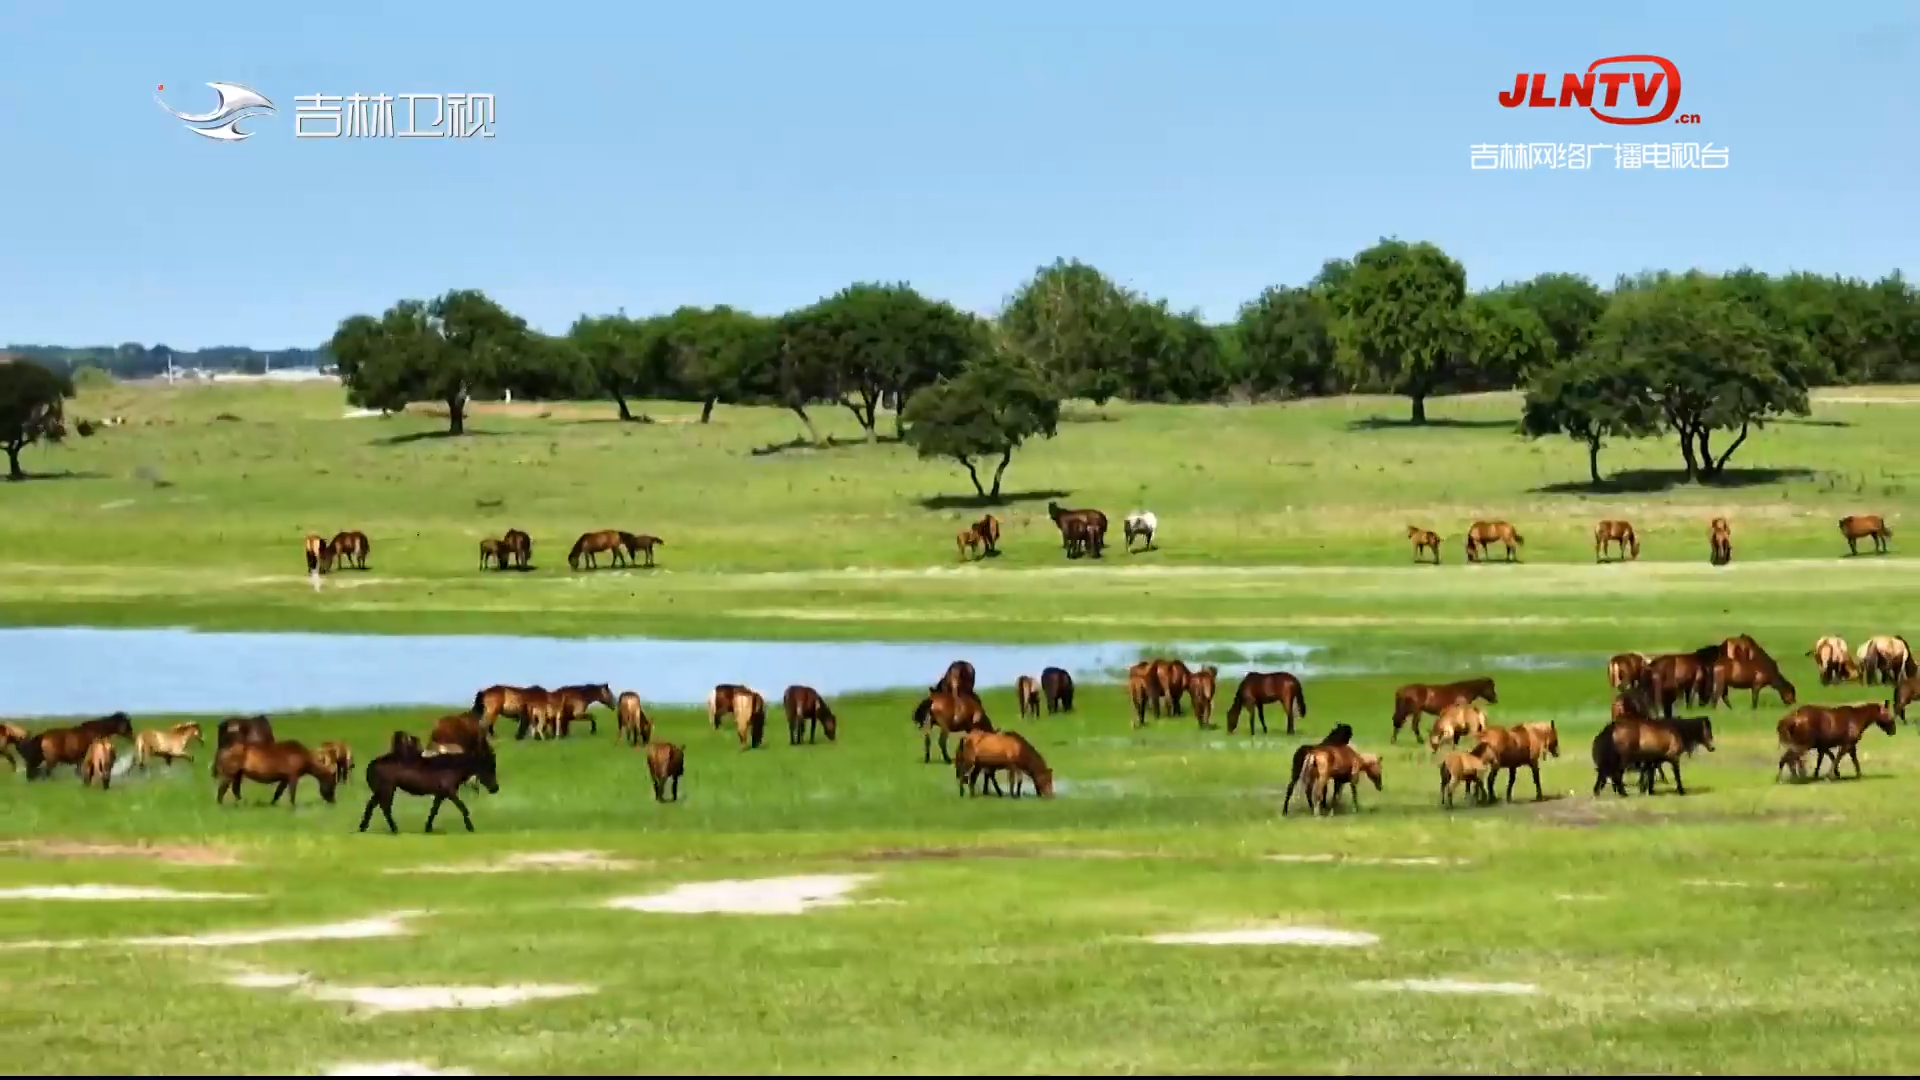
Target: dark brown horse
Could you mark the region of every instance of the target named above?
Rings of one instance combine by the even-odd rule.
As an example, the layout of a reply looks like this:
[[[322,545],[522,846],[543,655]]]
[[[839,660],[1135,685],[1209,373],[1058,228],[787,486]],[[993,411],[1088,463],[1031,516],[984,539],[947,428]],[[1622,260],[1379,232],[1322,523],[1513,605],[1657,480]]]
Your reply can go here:
[[[1889,541],[1893,534],[1880,515],[1853,515],[1839,519],[1839,528],[1848,545],[1850,555],[1858,555],[1857,543],[1861,538],[1872,537],[1876,554],[1886,554]]]
[[[1283,815],[1289,814],[1291,798],[1301,778],[1305,762],[1313,749],[1317,746],[1344,746],[1350,744],[1353,733],[1351,726],[1343,722],[1334,726],[1326,737],[1316,744],[1304,744],[1296,748],[1292,760],[1291,774],[1283,803]]]
[[[109,716],[83,722],[71,727],[50,729],[28,737],[19,744],[27,765],[26,773],[29,780],[50,776],[52,768],[67,764],[79,770],[89,748],[98,740],[118,737],[133,740],[133,733],[130,718],[122,711]]]
[[[338,533],[330,543],[341,565],[352,567],[363,571],[367,569],[366,562],[370,549],[370,541],[363,532],[349,530]]]
[[[678,802],[680,781],[684,774],[684,748],[676,744],[662,742],[651,745],[647,752],[648,767],[656,802],[668,802],[666,794],[670,785],[673,801]]]
[[[1516,560],[1516,548],[1524,545],[1524,538],[1512,525],[1504,521],[1477,521],[1472,524],[1465,538],[1466,558],[1471,562],[1484,561],[1492,544],[1499,543],[1503,545],[1508,563]]]
[[[976,670],[970,662],[963,660],[956,660],[950,664],[941,677],[929,688],[929,692],[948,692],[970,694],[975,692]]]
[[[1254,736],[1256,725],[1261,732],[1268,731],[1263,711],[1265,704],[1278,703],[1283,707],[1287,721],[1286,734],[1294,734],[1296,719],[1307,717],[1307,705],[1302,684],[1297,677],[1287,672],[1261,672],[1249,671],[1240,682],[1227,714],[1227,730],[1230,735],[1235,731],[1242,712],[1249,712],[1249,736]]]
[[[1752,708],[1757,708],[1761,690],[1770,687],[1775,691],[1784,705],[1793,706],[1797,701],[1796,689],[1770,658],[1760,657],[1750,660],[1732,660],[1723,656],[1714,663],[1711,674],[1712,688],[1709,698],[1710,705],[1727,705],[1730,690],[1737,688],[1752,690]]]
[[[1619,544],[1621,558],[1637,560],[1640,553],[1640,546],[1632,524],[1627,521],[1610,519],[1599,522],[1595,528],[1594,539],[1596,562],[1604,561],[1609,545]]]
[[[1000,522],[989,513],[970,527],[984,546],[983,557],[999,555],[998,546],[1001,534]]]
[[[1723,517],[1715,517],[1710,524],[1710,564],[1718,566],[1730,563],[1732,556],[1730,523]]]
[[[1063,669],[1050,666],[1043,670],[1040,681],[1048,713],[1073,712],[1074,685],[1071,675]]]
[[[307,569],[310,574],[328,574],[333,568],[337,554],[332,544],[317,534],[309,534],[302,540]]]
[[[1193,706],[1193,713],[1200,728],[1212,728],[1211,718],[1214,699],[1217,693],[1217,668],[1208,664],[1192,674],[1189,683],[1189,691]]]
[[[502,540],[487,537],[479,542],[479,569],[487,570],[490,559],[498,570],[506,570],[508,553]]]
[[[1625,797],[1624,776],[1629,769],[1640,772],[1640,788],[1644,794],[1652,795],[1656,773],[1663,767],[1671,769],[1677,795],[1685,795],[1680,765],[1681,757],[1703,746],[1709,753],[1714,751],[1712,726],[1709,717],[1695,717],[1670,720],[1643,718],[1616,719],[1610,722],[1595,737],[1592,744],[1592,759],[1597,773],[1592,795],[1597,796],[1610,784],[1618,795]]]
[[[607,529],[583,533],[572,546],[567,557],[570,568],[578,572],[584,557],[587,568],[597,570],[597,554],[602,553],[611,553],[613,567],[628,565],[624,540],[625,534],[618,530]]]
[[[1483,677],[1447,684],[1407,684],[1395,690],[1391,742],[1396,742],[1401,729],[1410,722],[1415,739],[1421,738],[1420,719],[1423,715],[1438,716],[1450,706],[1480,700],[1493,704],[1498,704],[1496,685],[1492,678]]]
[[[1711,689],[1712,667],[1720,658],[1720,646],[1715,646],[1689,653],[1662,654],[1651,658],[1645,684],[1655,706],[1659,708],[1664,718],[1671,720],[1676,703],[1704,704]]]
[[[531,560],[532,542],[530,535],[516,528],[509,528],[502,538],[502,543],[517,569],[526,570]]]
[[[316,756],[297,740],[264,744],[235,742],[218,752],[214,767],[221,781],[216,797],[217,804],[231,791],[238,805],[241,800],[240,787],[242,780],[277,784],[269,805],[276,804],[283,793],[288,796],[290,810],[296,805],[299,780],[310,775],[317,781],[323,800],[330,804],[334,801],[337,773],[333,761]]]
[[[1083,530],[1082,539],[1085,553],[1097,559],[1101,557],[1108,528],[1108,519],[1103,512],[1093,509],[1068,509],[1060,507],[1058,503],[1049,501],[1048,512],[1051,519],[1062,532],[1063,542],[1069,557],[1074,557],[1076,553],[1072,545],[1066,541],[1068,523],[1077,521]]]
[[[1162,702],[1166,707],[1166,715],[1182,716],[1181,701],[1190,691],[1193,673],[1183,661],[1176,659],[1156,659],[1152,661],[1154,680],[1158,694],[1154,704],[1156,718],[1162,714]]]
[[[461,813],[468,832],[474,831],[469,811],[457,792],[468,780],[477,780],[490,794],[498,792],[495,756],[489,744],[483,742],[477,750],[416,757],[405,757],[388,754],[375,759],[366,766],[365,775],[372,793],[363,812],[358,831],[366,832],[376,806],[380,809],[392,833],[399,831],[392,813],[392,803],[397,792],[433,798],[423,831],[430,832],[443,802],[452,802]]]
[[[788,723],[790,745],[799,745],[803,742],[814,743],[817,730],[824,729],[830,743],[837,740],[837,718],[830,706],[814,688],[801,685],[791,685],[783,692],[782,707]]]
[[[1777,723],[1778,742],[1787,752],[1782,759],[1783,766],[1791,759],[1796,762],[1810,749],[1817,752],[1813,776],[1817,780],[1824,763],[1830,756],[1833,763],[1831,779],[1838,781],[1841,758],[1852,758],[1858,777],[1861,773],[1856,746],[1869,727],[1878,726],[1891,737],[1895,732],[1895,719],[1884,703],[1874,702],[1834,707],[1811,705],[1800,706]],[[1794,772],[1799,775],[1797,763]]]
[[[638,565],[645,567],[655,567],[655,558],[654,551],[656,547],[664,546],[664,539],[647,534],[637,534],[620,532],[621,544],[627,555],[629,565],[633,565],[633,556],[639,553],[645,560]]]
[[[1422,562],[1422,551],[1431,551],[1433,565],[1439,565],[1441,560],[1440,549],[1442,538],[1437,532],[1410,525],[1406,528],[1408,539],[1412,542],[1414,563]]]
[[[575,720],[583,720],[589,724],[590,734],[597,734],[597,721],[591,710],[591,705],[600,704],[611,710],[616,709],[616,699],[608,683],[596,684],[576,684],[561,687],[551,692],[552,697],[559,699],[558,703],[561,710],[560,736],[567,737],[569,724]]]
[[[938,742],[945,763],[952,764],[952,757],[948,750],[949,736],[974,731],[991,732],[995,730],[979,698],[971,693],[932,692],[917,705],[912,719],[923,735],[923,763],[930,763],[935,730],[939,731]]]

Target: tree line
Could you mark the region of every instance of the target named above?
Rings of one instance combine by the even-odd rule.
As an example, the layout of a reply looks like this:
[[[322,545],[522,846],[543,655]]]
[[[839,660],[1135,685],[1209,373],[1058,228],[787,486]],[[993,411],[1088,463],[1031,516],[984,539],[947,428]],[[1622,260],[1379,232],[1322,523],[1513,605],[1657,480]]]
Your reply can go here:
[[[241,346],[217,346],[194,350],[175,350],[163,344],[148,346],[133,341],[115,346],[90,346],[80,347],[25,344],[11,344],[0,348],[0,354],[27,358],[58,373],[77,374],[81,368],[94,367],[118,379],[140,379],[166,374],[170,358],[174,368],[253,374],[289,368],[322,368],[331,366],[331,358],[320,348],[295,348],[264,350]]]

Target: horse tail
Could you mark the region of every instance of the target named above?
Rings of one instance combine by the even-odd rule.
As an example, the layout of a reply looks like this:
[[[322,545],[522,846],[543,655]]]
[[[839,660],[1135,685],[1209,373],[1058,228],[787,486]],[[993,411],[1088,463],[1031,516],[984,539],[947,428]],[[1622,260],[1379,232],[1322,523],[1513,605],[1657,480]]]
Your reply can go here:
[[[916,707],[913,714],[913,721],[917,727],[925,728],[931,720],[932,706],[932,697],[923,698]]]
[[[1306,759],[1313,747],[1307,744],[1302,744],[1296,748],[1293,755],[1289,782],[1283,802],[1283,815],[1287,813],[1290,806],[1291,797],[1299,782]]]
[[[477,692],[474,696],[470,712],[476,716],[485,714],[485,700],[486,692],[483,690]]]
[[[1305,718],[1308,714],[1308,708],[1303,684],[1296,682],[1296,699],[1300,709],[1299,716]]]
[[[1517,545],[1524,546],[1524,536],[1516,530],[1512,533],[1514,541]]]

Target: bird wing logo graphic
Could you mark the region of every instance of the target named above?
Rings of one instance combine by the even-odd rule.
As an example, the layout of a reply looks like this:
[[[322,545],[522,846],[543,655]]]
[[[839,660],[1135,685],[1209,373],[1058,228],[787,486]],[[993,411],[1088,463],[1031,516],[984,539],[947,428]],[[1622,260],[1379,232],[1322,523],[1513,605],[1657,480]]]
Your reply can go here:
[[[164,110],[187,125],[189,129],[203,136],[221,141],[236,142],[249,138],[254,133],[239,131],[239,123],[265,113],[271,114],[277,110],[271,101],[251,88],[241,84],[224,82],[207,82],[208,86],[217,93],[219,100],[217,108],[203,114],[190,114],[175,111],[156,95],[155,99]]]

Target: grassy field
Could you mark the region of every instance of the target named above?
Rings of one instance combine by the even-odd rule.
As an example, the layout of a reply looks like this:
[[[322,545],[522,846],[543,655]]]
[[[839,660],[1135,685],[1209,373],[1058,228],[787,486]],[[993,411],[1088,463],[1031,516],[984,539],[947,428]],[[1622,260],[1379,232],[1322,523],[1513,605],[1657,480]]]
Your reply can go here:
[[[963,474],[891,444],[754,453],[799,433],[790,414],[723,407],[703,426],[683,406],[649,405],[657,424],[618,424],[601,403],[480,411],[472,439],[440,440],[434,418],[348,419],[338,388],[221,386],[173,390],[118,387],[74,403],[73,416],[127,415],[133,424],[29,456],[29,468],[66,477],[0,487],[0,622],[797,639],[1295,641],[1372,673],[1308,679],[1311,713],[1298,737],[1199,732],[1185,719],[1132,733],[1117,689],[1085,686],[1077,715],[1018,722],[1009,691],[987,692],[995,720],[1029,734],[1057,771],[1057,799],[959,799],[948,768],[924,765],[904,694],[844,700],[839,744],[742,752],[689,711],[661,710],[659,735],[689,746],[684,803],[654,805],[641,755],[599,737],[503,746],[499,794],[471,799],[478,831],[419,835],[425,801],[397,807],[404,836],[354,832],[367,790],[357,775],[336,804],[215,806],[205,761],[98,789],[0,780],[0,889],[115,884],[252,895],[228,900],[0,900],[0,1054],[57,1073],[317,1073],[344,1062],[414,1062],[486,1073],[631,1072],[1914,1072],[1920,1049],[1897,1003],[1920,991],[1920,851],[1911,840],[1920,744],[1870,733],[1861,782],[1774,784],[1776,698],[1716,712],[1718,749],[1688,763],[1689,795],[1593,799],[1588,744],[1607,714],[1600,658],[1623,649],[1683,649],[1749,631],[1783,661],[1806,701],[1871,700],[1879,688],[1819,687],[1804,653],[1818,634],[1902,633],[1920,578],[1903,552],[1911,391],[1850,389],[1818,399],[1811,420],[1768,427],[1740,452],[1747,470],[1722,487],[1675,486],[1668,441],[1609,449],[1616,488],[1589,492],[1579,446],[1513,438],[1510,395],[1437,401],[1428,430],[1394,425],[1404,402],[1361,398],[1263,407],[1090,409],[1015,460],[1001,559],[958,567],[950,535],[973,516]],[[1548,800],[1444,812],[1425,748],[1386,745],[1394,685],[1466,676],[1511,655],[1578,657],[1576,670],[1500,671],[1496,722],[1554,719],[1563,751],[1543,769]],[[1331,821],[1277,814],[1290,748],[1344,720],[1386,761],[1385,789]],[[602,906],[692,882],[864,874],[844,904],[793,915],[667,914]],[[1161,517],[1161,550],[1069,567],[1045,517],[1046,493],[1118,516],[1142,505]],[[496,1009],[368,1013],[341,989],[572,984],[581,994]],[[574,534],[604,526],[665,536],[658,570],[571,575],[561,555]],[[350,739],[365,761],[397,726],[424,731],[433,710],[276,716],[281,737]],[[397,936],[258,944],[140,944],[127,939],[336,924],[399,913]],[[309,587],[296,549],[303,533],[351,527],[373,537],[372,569]],[[1165,945],[1146,936],[1280,925],[1374,934],[1355,947]],[[1458,536],[1477,517],[1511,519],[1529,539],[1522,565],[1462,566]],[[475,543],[514,525],[535,535],[535,573],[478,573]],[[1897,530],[1892,557],[1847,559],[1833,519],[1882,512]],[[1604,517],[1632,518],[1645,544],[1640,563],[1594,566],[1590,528]],[[1446,567],[1413,567],[1402,533],[1413,522],[1447,534]],[[1705,520],[1733,519],[1736,563],[1706,565]],[[1511,985],[1505,995],[1419,992],[1404,979]],[[500,860],[569,852],[609,862],[544,870]]]

